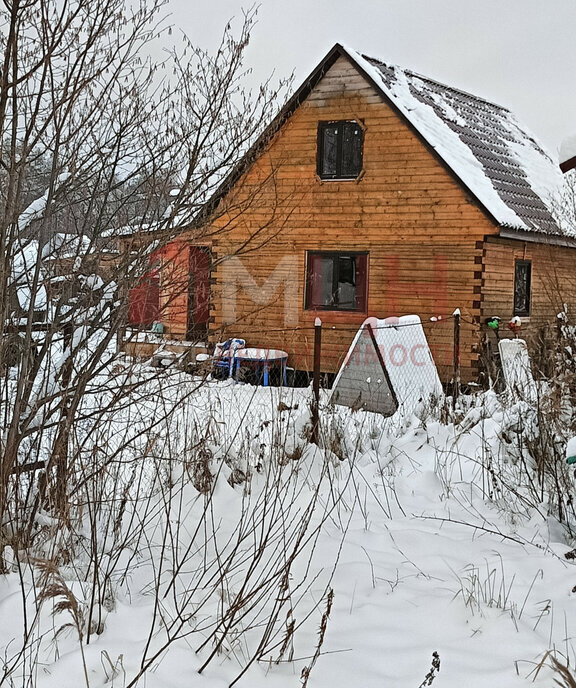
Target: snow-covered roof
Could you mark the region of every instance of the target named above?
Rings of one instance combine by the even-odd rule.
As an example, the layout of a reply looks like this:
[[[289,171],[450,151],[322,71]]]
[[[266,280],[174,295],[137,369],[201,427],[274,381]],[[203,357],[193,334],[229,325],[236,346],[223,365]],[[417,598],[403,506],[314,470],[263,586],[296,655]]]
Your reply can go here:
[[[18,228],[19,232],[24,231],[33,221],[41,218],[45,212],[50,193],[50,189],[47,189],[43,195],[32,202],[27,207],[20,215],[18,221]],[[71,175],[69,172],[63,172],[58,176],[54,185],[55,188],[63,187],[66,182],[70,179]]]
[[[395,65],[389,64],[342,46],[336,46],[347,55],[409,122],[491,215],[499,226],[516,230],[533,231],[574,236],[574,232],[558,215],[556,198],[560,194],[564,181],[558,166],[509,110],[468,93],[442,84]]]
[[[111,238],[128,237],[151,231],[153,229],[149,223],[134,223],[136,224],[131,224],[120,226],[109,227],[103,230],[100,234],[100,238]]]

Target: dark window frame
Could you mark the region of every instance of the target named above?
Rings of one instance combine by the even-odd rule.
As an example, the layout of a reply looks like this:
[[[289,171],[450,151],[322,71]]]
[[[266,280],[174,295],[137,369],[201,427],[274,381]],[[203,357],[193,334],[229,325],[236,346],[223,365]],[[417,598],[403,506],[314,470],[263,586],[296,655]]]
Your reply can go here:
[[[514,300],[513,315],[527,317],[530,315],[532,270],[532,261],[516,259],[514,267]]]
[[[368,308],[369,260],[369,251],[315,251],[307,251],[305,298],[305,310],[315,310],[357,313],[366,313]],[[357,306],[353,308],[343,306],[336,301],[329,304],[316,303],[313,298],[314,281],[313,264],[315,258],[333,258],[332,283],[332,298],[337,297],[340,283],[340,264],[339,259],[351,257],[363,259],[361,263],[355,262],[355,277],[360,276],[361,281],[354,284],[355,290],[355,298]]]
[[[317,174],[320,179],[325,180],[347,180],[352,181],[357,179],[362,174],[363,166],[364,128],[357,120],[336,120],[334,121],[321,121],[318,123],[317,138]],[[356,165],[345,170],[345,135],[346,129],[353,124],[354,131],[358,131],[360,145],[359,158]],[[326,172],[325,167],[325,132],[331,128],[340,128],[336,135],[336,143],[335,168],[334,172]],[[352,158],[354,152],[352,143],[347,153]]]

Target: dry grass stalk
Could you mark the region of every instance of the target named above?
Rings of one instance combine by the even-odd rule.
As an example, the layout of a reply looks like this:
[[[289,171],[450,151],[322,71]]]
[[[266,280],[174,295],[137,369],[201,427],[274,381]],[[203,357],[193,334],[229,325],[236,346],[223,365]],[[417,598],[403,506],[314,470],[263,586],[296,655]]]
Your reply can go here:
[[[566,664],[564,664],[551,654],[549,654],[550,664],[556,675],[554,678],[554,683],[563,688],[576,688],[576,679]]]
[[[322,616],[319,632],[319,637],[315,652],[309,665],[304,667],[301,672],[302,688],[306,688],[312,670],[321,652],[321,649],[323,644],[328,621],[330,615],[334,597],[334,591],[330,588],[328,592],[326,603],[326,608]]]
[[[426,675],[423,681],[418,688],[424,688],[431,685],[433,681],[437,674],[440,670],[440,658],[438,652],[434,651],[432,654],[432,660],[431,667],[429,671]]]

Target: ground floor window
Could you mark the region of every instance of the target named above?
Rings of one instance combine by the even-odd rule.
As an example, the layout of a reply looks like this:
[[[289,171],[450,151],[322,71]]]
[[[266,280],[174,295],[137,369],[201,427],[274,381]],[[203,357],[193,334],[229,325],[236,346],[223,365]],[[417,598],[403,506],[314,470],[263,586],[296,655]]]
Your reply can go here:
[[[514,298],[514,316],[528,316],[530,312],[531,269],[531,261],[523,260],[516,260],[515,265]]]
[[[307,263],[306,308],[311,309],[366,311],[367,305],[367,288],[368,252],[308,252]]]

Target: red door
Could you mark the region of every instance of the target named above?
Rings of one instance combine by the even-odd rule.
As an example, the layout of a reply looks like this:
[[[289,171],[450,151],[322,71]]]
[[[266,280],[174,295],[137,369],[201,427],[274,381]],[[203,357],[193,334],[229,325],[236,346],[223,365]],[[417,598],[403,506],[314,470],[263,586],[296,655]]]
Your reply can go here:
[[[156,254],[151,254],[149,261],[149,269],[139,281],[136,287],[129,290],[129,313],[128,320],[131,325],[142,327],[149,327],[160,318],[160,301],[159,278],[158,258]]]
[[[192,340],[206,337],[210,313],[210,266],[211,258],[209,248],[190,246],[189,251],[189,278],[188,301],[187,330],[187,339]]]

